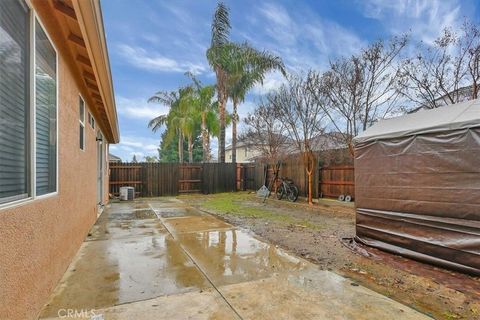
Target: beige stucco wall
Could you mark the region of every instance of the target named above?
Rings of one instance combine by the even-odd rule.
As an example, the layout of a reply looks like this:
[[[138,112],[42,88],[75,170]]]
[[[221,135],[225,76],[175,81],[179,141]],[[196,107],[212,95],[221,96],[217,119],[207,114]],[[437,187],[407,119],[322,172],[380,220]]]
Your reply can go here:
[[[260,153],[256,150],[249,148],[247,149],[247,153],[245,154],[246,147],[244,146],[240,146],[242,147],[237,147],[236,156],[236,162],[238,163],[247,162],[251,162],[251,158],[259,155]],[[232,153],[232,149],[227,149],[225,152],[225,162],[229,163],[232,162],[232,157],[231,159]]]
[[[59,173],[58,194],[46,198],[33,200],[10,208],[0,208],[0,319],[30,319],[35,318],[77,251],[97,216],[96,200],[97,196],[97,160],[96,133],[86,122],[85,151],[79,149],[78,124],[78,103],[79,91],[63,58],[59,56],[58,72],[59,78],[58,124],[59,130],[58,148],[59,152]],[[108,200],[108,176],[105,180],[105,200]],[[105,160],[105,174],[108,173],[108,164]]]

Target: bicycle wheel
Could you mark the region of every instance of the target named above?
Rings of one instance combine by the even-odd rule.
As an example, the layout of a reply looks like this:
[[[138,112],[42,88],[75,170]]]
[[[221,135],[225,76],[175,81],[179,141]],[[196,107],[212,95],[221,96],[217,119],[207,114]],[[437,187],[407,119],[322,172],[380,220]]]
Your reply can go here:
[[[298,198],[298,189],[295,185],[291,185],[290,187],[290,191],[288,195],[288,200],[292,202],[295,202]]]
[[[281,200],[283,198],[284,192],[284,187],[285,186],[281,185],[277,188],[276,195],[278,200]]]

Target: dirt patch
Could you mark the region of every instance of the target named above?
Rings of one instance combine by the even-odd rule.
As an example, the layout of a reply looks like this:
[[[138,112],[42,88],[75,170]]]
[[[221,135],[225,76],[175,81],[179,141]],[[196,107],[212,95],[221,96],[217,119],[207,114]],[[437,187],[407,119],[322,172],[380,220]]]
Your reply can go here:
[[[371,248],[360,246],[354,251],[342,242],[343,238],[352,238],[355,234],[355,218],[353,205],[340,203],[335,201],[321,201],[311,208],[306,203],[292,203],[270,199],[264,203],[254,195],[242,192],[201,196],[181,196],[185,202],[214,214],[232,224],[249,230],[266,240],[315,263],[322,269],[331,270],[350,278],[354,281],[438,319],[480,319],[480,279],[438,268],[398,256],[393,255]]]

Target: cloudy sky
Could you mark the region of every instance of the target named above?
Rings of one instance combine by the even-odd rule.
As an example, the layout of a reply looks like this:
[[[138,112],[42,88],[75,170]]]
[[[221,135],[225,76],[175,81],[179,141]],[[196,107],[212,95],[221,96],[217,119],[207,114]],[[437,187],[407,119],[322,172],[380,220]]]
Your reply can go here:
[[[112,69],[121,134],[121,143],[111,147],[111,152],[127,161],[131,160],[135,153],[140,160],[146,155],[157,155],[160,133],[153,133],[146,127],[149,119],[169,111],[165,106],[147,103],[148,97],[160,90],[173,90],[189,82],[184,73],[192,70],[205,84],[214,84],[215,78],[206,59],[205,53],[210,41],[210,23],[217,1],[205,0],[177,1],[163,0],[102,0],[102,6]],[[314,68],[321,70],[327,66],[330,59],[355,53],[362,47],[378,39],[409,32],[414,40],[431,43],[445,26],[458,26],[465,17],[479,21],[480,12],[475,0],[366,0],[306,1],[295,0],[269,1],[240,0],[236,1],[225,1],[231,10],[232,40],[240,42],[248,41],[258,49],[266,49],[282,57],[290,73]],[[283,82],[280,74],[270,73],[262,86],[256,87],[239,110],[241,118],[252,110],[261,95],[279,86]],[[227,128],[227,144],[232,133]]]

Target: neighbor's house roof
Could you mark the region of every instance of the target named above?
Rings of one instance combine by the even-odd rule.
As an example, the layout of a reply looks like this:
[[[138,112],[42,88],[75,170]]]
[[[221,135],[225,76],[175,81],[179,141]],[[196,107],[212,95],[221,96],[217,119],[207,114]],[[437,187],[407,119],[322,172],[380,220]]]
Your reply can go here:
[[[30,0],[33,6],[50,35],[55,45],[65,62],[69,67],[82,95],[108,142],[113,143],[119,142],[119,132],[112,79],[104,28],[100,0]]]
[[[122,160],[121,158],[110,153],[109,152],[108,157],[109,162],[121,162]]]
[[[389,119],[381,120],[365,131],[354,138],[354,142],[365,142],[374,140],[395,138],[429,133],[447,131],[477,127],[480,127],[480,99],[477,99],[429,110],[421,110],[415,113]]]
[[[252,145],[253,144],[248,144],[241,140],[238,140],[236,146],[237,149],[245,147],[248,147]],[[233,150],[232,149],[232,144],[230,144],[225,147],[226,152],[227,151]]]

